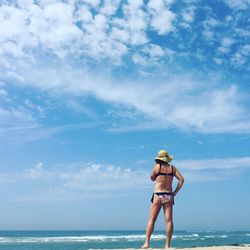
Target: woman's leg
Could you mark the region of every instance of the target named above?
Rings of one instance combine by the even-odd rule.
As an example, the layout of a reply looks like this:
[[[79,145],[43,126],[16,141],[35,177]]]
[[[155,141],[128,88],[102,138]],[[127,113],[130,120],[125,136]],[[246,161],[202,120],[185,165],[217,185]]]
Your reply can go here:
[[[152,204],[151,203],[150,212],[149,220],[148,222],[146,232],[146,237],[145,242],[141,248],[149,248],[149,244],[150,238],[153,232],[154,228],[154,224],[156,220],[161,208],[161,204],[160,200],[158,196],[154,195],[154,200]]]
[[[173,232],[173,221],[172,217],[173,211],[173,204],[165,204],[164,207],[164,212],[166,224],[166,240],[165,249],[170,248],[170,244]]]

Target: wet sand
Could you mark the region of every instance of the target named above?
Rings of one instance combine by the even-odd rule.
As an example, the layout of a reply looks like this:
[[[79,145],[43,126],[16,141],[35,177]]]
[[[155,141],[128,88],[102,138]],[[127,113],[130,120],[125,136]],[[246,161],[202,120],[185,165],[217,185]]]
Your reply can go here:
[[[191,249],[196,250],[228,250],[226,249],[231,250],[250,250],[250,245],[243,245],[239,246],[220,246],[204,247],[200,247],[184,248],[180,248],[182,249],[189,250],[193,250]],[[174,249],[176,248],[171,248]]]

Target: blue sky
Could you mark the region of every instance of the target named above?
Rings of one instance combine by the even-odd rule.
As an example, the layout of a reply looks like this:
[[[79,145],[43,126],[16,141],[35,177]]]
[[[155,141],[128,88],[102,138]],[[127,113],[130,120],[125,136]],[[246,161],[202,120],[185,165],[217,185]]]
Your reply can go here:
[[[248,230],[250,225],[249,200],[250,161],[249,64],[250,45],[249,0],[178,1],[172,0],[127,1],[113,0],[58,1],[52,0],[21,0],[17,1],[0,1],[0,156],[0,229],[144,229],[147,221],[153,185],[149,178],[157,151],[165,147],[174,157],[173,163],[183,174],[186,181],[182,191],[177,195],[174,215],[175,229],[217,229]],[[162,213],[155,229],[165,229]]]

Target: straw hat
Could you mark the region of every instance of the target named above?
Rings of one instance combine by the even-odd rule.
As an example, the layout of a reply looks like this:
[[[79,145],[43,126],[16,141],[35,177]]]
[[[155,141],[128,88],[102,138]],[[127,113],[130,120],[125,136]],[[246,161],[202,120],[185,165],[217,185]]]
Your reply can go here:
[[[158,153],[157,158],[156,156],[155,160],[159,160],[167,163],[172,161],[173,160],[173,156],[168,154],[169,153],[165,150],[160,150]]]

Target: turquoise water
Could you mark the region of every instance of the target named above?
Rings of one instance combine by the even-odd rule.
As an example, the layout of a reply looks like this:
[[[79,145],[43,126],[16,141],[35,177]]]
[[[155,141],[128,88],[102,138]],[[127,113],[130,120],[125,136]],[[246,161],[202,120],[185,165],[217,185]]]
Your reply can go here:
[[[140,248],[145,238],[145,231],[0,231],[0,250],[70,250],[101,249]],[[175,231],[173,236],[172,247],[179,248],[201,246],[237,245],[246,244],[250,244],[250,231]],[[151,247],[156,248],[161,248],[164,246],[165,238],[165,231],[156,231],[153,235],[151,241]]]

